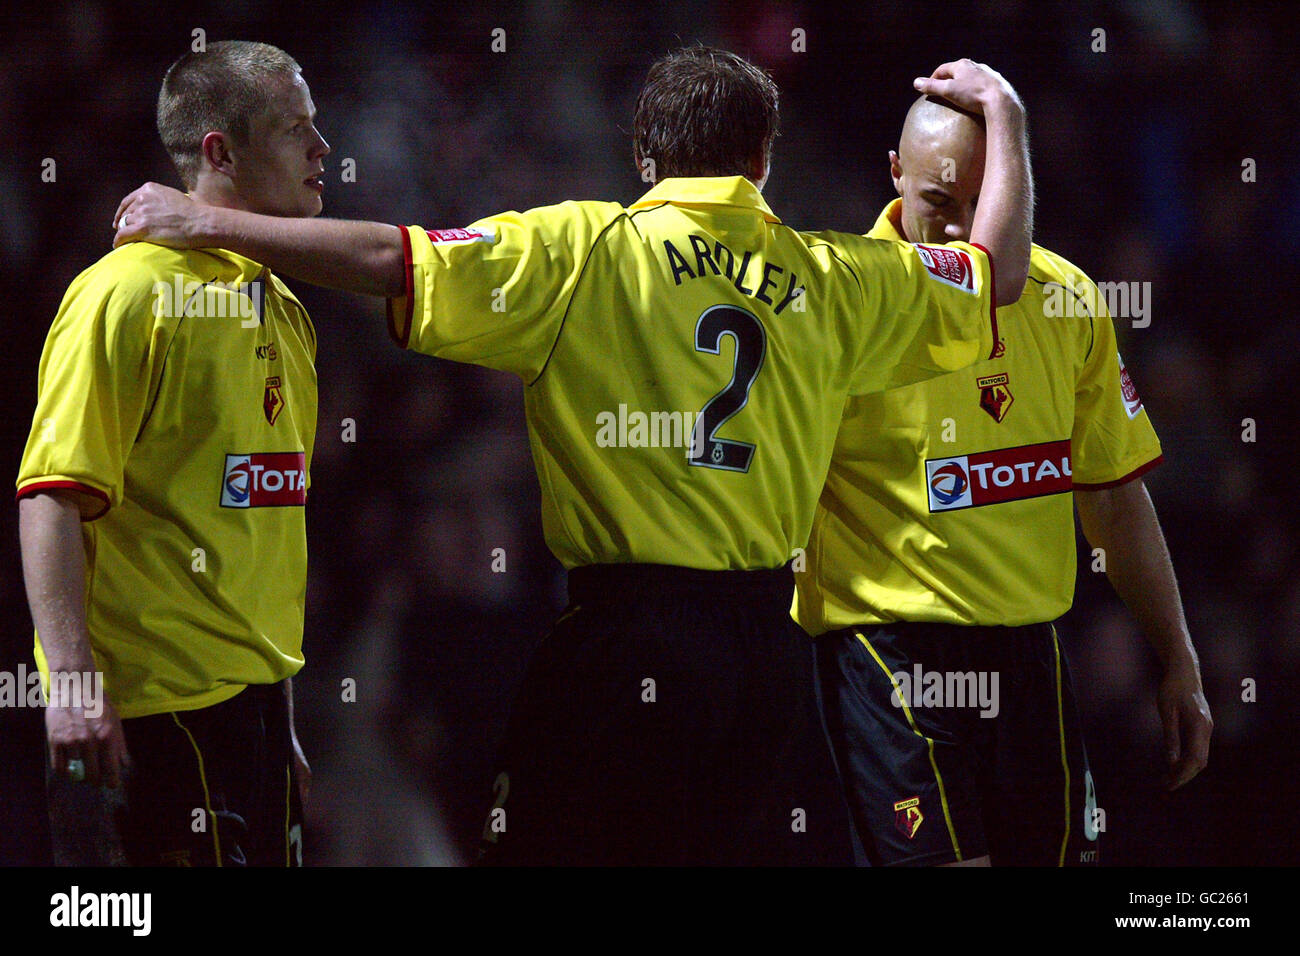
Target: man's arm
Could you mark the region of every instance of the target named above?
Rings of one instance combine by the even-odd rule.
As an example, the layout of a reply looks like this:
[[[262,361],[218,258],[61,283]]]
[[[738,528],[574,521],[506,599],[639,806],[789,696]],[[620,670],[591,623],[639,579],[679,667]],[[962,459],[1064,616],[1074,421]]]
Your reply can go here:
[[[1158,702],[1170,767],[1168,789],[1176,789],[1194,777],[1206,765],[1213,722],[1203,692],[1197,656],[1187,627],[1173,568],[1152,501],[1140,477],[1117,487],[1092,491],[1076,489],[1075,498],[1085,536],[1093,547],[1104,550],[1108,578],[1162,661],[1164,672],[1159,691]]]
[[[1028,277],[1033,220],[1033,188],[1024,107],[1011,85],[999,74],[985,66],[965,59],[941,65],[929,78],[917,78],[913,84],[919,92],[947,99],[962,109],[985,116],[986,138],[985,173],[969,241],[987,249],[995,267],[996,299],[998,307],[1018,301]]]
[[[402,236],[399,227],[374,222],[276,217],[200,204],[179,191],[154,183],[148,183],[124,197],[112,222],[117,231],[113,246],[140,239],[175,248],[224,248],[269,266],[272,270],[320,286],[385,297],[400,296],[405,289],[406,271]]]
[[[28,601],[51,675],[78,673],[88,677],[96,671],[85,618],[86,569],[79,508],[73,499],[60,494],[38,493],[19,501],[20,546]],[[120,770],[129,763],[123,728],[111,703],[105,695],[101,708],[88,700],[75,701],[52,699],[46,709],[47,739],[53,773],[66,773],[71,758],[83,761],[87,783],[118,787],[121,781]]]

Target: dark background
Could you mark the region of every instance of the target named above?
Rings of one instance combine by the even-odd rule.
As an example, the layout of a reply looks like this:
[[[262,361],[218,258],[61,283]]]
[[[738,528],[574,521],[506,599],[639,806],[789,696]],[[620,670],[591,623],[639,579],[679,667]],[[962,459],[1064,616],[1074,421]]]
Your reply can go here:
[[[282,46],[302,64],[329,144],[326,215],[454,227],[488,214],[578,198],[633,202],[646,188],[631,165],[629,128],[635,95],[652,59],[694,40],[733,49],[771,71],[782,89],[782,128],[765,197],[793,227],[864,232],[893,194],[886,167],[916,76],[961,55],[989,63],[1016,85],[1029,110],[1038,202],[1035,240],[1078,264],[1097,281],[1152,282],[1151,326],[1116,323],[1125,358],[1164,445],[1165,464],[1147,477],[1173,554],[1216,725],[1209,768],[1178,794],[1163,793],[1155,660],[1107,584],[1082,561],[1075,608],[1063,622],[1106,828],[1104,860],[1124,864],[1293,864],[1300,860],[1294,823],[1300,603],[1294,536],[1300,155],[1292,144],[1300,96],[1293,12],[1284,5],[1165,3],[786,4],[782,3],[249,3],[245,4],[51,3],[0,31],[0,300],[6,337],[0,386],[0,474],[15,475],[30,425],[42,339],[70,280],[109,250],[118,199],[146,179],[178,184],[152,126],[160,77],[201,27],[208,39],[255,39]],[[319,864],[453,863],[472,851],[487,805],[492,755],[525,660],[564,598],[562,573],[543,545],[519,383],[504,375],[398,352],[384,333],[382,303],[293,284],[319,329],[320,414],[309,521],[307,666],[296,680],[299,731],[316,772],[307,847]],[[0,862],[45,863],[40,711],[0,711]],[[0,508],[0,671],[33,666],[13,508]],[[343,158],[356,160],[356,183],[339,182]],[[505,548],[507,573],[491,573],[492,549]],[[343,679],[357,680],[357,703],[340,700]],[[507,52],[491,53],[493,29],[505,29]],[[57,160],[57,182],[41,181],[44,158]],[[1258,702],[1242,701],[1242,680],[1257,681]],[[343,418],[356,420],[356,443],[341,441]],[[1255,159],[1258,181],[1242,182],[1243,159]],[[1245,417],[1256,421],[1257,441],[1241,441]],[[794,28],[805,30],[806,52],[791,51]],[[1105,30],[1105,52],[1092,51],[1096,29]]]

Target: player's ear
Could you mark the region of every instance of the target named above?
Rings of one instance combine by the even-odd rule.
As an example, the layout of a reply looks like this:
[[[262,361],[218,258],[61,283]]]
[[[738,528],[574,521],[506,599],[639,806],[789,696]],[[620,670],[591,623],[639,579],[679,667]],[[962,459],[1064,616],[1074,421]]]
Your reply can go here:
[[[203,157],[204,166],[227,176],[233,176],[234,166],[228,147],[226,135],[217,131],[211,131],[206,134],[203,140],[201,148]]]
[[[647,160],[640,156],[634,149],[633,156],[634,167],[638,176],[642,181],[652,185],[657,184],[657,177],[653,160]]]
[[[890,149],[889,154],[891,178],[895,188],[900,196],[902,193],[901,180],[903,173],[899,159],[898,153]]]

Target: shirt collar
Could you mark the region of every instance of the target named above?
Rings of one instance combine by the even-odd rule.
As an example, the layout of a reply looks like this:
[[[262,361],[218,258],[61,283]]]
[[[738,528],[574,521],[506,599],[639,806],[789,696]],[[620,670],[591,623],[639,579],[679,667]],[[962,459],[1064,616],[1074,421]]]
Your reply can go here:
[[[264,265],[227,249],[214,247],[196,250],[221,261],[238,274],[239,281],[248,282],[261,278],[265,281],[271,278],[271,271]]]
[[[901,198],[896,198],[888,204],[880,214],[872,228],[866,235],[870,238],[888,239],[900,241],[907,241],[901,229],[901,212],[902,202]]]
[[[758,189],[747,178],[740,176],[723,177],[685,177],[664,179],[629,208],[634,209],[646,209],[665,204],[695,208],[714,206],[726,206],[752,209],[759,212],[766,221],[779,224],[780,220],[769,208]]]

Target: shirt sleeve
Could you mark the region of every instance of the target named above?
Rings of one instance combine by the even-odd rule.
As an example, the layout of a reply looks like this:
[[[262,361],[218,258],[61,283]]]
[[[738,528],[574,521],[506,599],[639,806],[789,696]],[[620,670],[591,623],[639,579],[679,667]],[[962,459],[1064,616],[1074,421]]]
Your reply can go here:
[[[1091,341],[1083,361],[1076,387],[1074,425],[1071,438],[1071,460],[1074,488],[1084,490],[1098,490],[1126,483],[1158,465],[1162,458],[1161,447],[1144,405],[1118,351],[1114,326],[1102,296],[1085,276],[1081,281],[1089,287],[1088,301],[1094,304]]]
[[[167,334],[154,318],[155,299],[147,282],[122,282],[92,267],[69,287],[47,337],[38,372],[38,400],[17,481],[18,499],[43,491],[58,490],[70,493],[77,500],[83,520],[94,520],[122,501],[126,456],[139,434],[160,378]]]
[[[603,228],[624,212],[618,204],[566,202],[560,205],[484,218],[463,229],[426,230],[417,226],[401,227],[408,268],[405,294],[388,302],[389,332],[400,346],[438,357],[514,372],[530,385],[540,375],[557,340],[570,301],[588,257]]]
[[[849,390],[858,395],[910,384],[970,366],[992,356],[997,337],[995,287],[991,258],[983,247],[962,242],[939,245],[916,244],[890,240],[864,239],[862,282],[866,314],[875,318],[875,325],[856,330],[864,339]]]

